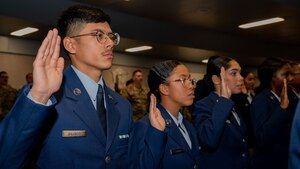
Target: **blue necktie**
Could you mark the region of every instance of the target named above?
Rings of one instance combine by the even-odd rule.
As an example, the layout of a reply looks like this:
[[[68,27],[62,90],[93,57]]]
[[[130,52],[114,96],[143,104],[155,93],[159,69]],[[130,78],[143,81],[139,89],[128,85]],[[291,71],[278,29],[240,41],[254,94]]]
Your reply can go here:
[[[104,98],[103,89],[101,85],[99,83],[98,87],[97,96],[97,110],[99,114],[100,120],[105,136],[107,135],[106,122],[106,111],[104,103]]]

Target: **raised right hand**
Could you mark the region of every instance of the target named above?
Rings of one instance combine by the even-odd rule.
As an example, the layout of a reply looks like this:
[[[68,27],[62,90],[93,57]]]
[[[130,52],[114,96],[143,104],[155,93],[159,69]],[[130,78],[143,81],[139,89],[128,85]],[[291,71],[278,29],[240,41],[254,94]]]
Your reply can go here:
[[[149,115],[150,124],[155,128],[161,131],[164,131],[166,126],[165,120],[164,119],[161,115],[160,111],[156,106],[156,98],[152,93],[150,97]]]
[[[227,84],[225,79],[226,75],[225,68],[223,67],[221,67],[221,74],[220,72],[221,80],[221,96],[225,97],[226,98],[230,98],[232,93],[231,92],[231,91]]]
[[[59,90],[62,82],[64,65],[64,59],[61,57],[59,57],[60,51],[60,45],[61,39],[58,33],[57,28],[49,31],[46,37],[43,41],[39,49],[36,57],[33,63],[33,85],[30,93],[33,99],[41,103],[47,103],[48,100],[53,93]]]
[[[280,106],[282,109],[286,109],[287,108],[289,104],[289,100],[287,92],[287,82],[286,77],[283,81],[283,86],[280,97],[281,101],[280,102]]]

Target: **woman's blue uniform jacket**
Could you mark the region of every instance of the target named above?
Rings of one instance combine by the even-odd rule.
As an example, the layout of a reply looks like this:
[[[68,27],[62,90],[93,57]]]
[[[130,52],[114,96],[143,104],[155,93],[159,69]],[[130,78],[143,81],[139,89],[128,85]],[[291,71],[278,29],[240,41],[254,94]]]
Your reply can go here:
[[[190,138],[192,143],[192,149],[190,149],[186,141],[173,120],[165,109],[159,104],[156,104],[166,122],[166,128],[164,132],[159,131],[151,126],[148,115],[145,116],[135,124],[134,128],[133,137],[131,137],[129,154],[130,158],[130,168],[133,169],[196,169],[200,167],[199,147],[198,142],[195,131],[193,127],[187,120],[183,119],[183,123],[189,133]]]
[[[219,97],[215,92],[211,92],[208,96],[201,100],[195,103],[194,108],[192,113],[193,123],[196,129],[199,140],[199,143],[201,147],[202,167],[205,169],[242,169],[249,168],[249,163],[248,150],[246,138],[246,127],[242,119],[238,110],[235,110],[239,116],[240,120],[240,126],[235,118],[232,113],[235,103],[231,100],[223,97]]]
[[[288,154],[290,137],[290,133],[294,111],[293,113],[289,107],[285,110],[280,107],[280,102],[270,90],[265,89],[259,94],[255,97],[251,104],[250,108],[252,119],[252,124],[254,133],[255,143],[255,152],[253,156],[253,169],[263,169],[267,168],[278,169],[283,169],[287,168],[288,164]]]

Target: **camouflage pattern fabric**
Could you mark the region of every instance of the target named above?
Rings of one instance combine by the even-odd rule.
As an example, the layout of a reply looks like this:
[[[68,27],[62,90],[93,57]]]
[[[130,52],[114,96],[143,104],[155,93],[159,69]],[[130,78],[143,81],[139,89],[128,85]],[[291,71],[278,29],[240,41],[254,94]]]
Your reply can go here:
[[[1,86],[0,89],[0,119],[4,118],[6,115],[10,110],[14,104],[15,101],[17,96],[18,92],[17,90],[8,85],[6,86]]]
[[[129,84],[127,87],[120,92],[122,96],[129,100],[132,106],[133,116],[133,120],[136,121],[142,117],[147,113],[147,109],[148,101],[147,95],[148,91],[147,89],[143,87],[139,88],[135,87],[133,84]]]

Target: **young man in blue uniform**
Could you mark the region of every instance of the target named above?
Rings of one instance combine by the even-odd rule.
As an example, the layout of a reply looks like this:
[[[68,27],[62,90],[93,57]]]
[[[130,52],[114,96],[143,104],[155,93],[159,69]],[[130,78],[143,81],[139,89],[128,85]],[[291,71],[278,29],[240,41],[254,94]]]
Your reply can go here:
[[[60,33],[63,46],[69,57],[72,63],[64,72],[62,84],[58,91],[54,95],[57,100],[55,107],[43,125],[41,133],[40,143],[36,150],[34,162],[37,168],[49,169],[72,168],[103,168],[116,169],[128,167],[128,142],[132,126],[132,114],[130,103],[118,94],[107,87],[102,77],[103,71],[111,68],[113,57],[113,49],[115,45],[118,45],[120,38],[117,33],[113,33],[110,27],[110,20],[109,16],[99,9],[91,7],[77,5],[71,7],[63,12],[58,22],[58,31],[54,28],[52,37],[46,37],[54,44],[51,46],[58,46],[54,52],[52,47],[44,52],[49,55],[59,54],[59,50],[60,39],[57,32]]]

